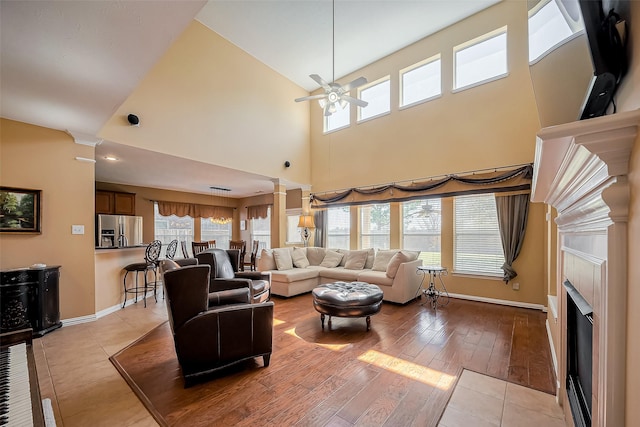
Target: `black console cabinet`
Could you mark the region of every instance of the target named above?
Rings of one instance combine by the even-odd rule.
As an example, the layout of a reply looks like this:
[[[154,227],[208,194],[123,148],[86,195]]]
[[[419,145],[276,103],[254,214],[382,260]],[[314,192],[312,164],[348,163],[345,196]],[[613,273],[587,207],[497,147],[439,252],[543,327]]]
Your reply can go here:
[[[0,333],[26,328],[32,328],[35,336],[41,336],[54,329],[61,327],[59,308],[59,272],[60,266],[48,266],[44,268],[28,268],[8,270],[0,272]]]

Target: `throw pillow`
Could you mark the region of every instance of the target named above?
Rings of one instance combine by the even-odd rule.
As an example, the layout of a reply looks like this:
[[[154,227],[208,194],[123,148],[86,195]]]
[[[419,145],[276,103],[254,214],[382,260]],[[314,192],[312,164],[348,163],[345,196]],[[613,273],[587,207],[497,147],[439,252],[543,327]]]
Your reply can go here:
[[[348,255],[350,252],[350,250],[346,249],[329,249],[331,250],[342,254],[343,256],[341,261],[339,265],[341,267],[345,267],[345,265]]]
[[[320,266],[330,268],[337,267],[339,264],[343,256],[344,255],[331,250],[327,250],[324,258],[320,265]]]
[[[367,259],[365,264],[364,269],[372,269],[375,257],[375,249],[373,248],[369,248],[368,250],[368,254]]]
[[[402,252],[410,258],[409,261],[413,261],[417,259],[418,259],[419,255],[420,255],[421,251],[412,251],[403,249]]]
[[[346,256],[345,268],[353,270],[359,270],[363,269],[366,263],[369,251],[367,250],[354,250],[349,252]]]
[[[394,279],[396,275],[399,268],[400,264],[411,261],[412,255],[400,251],[395,254],[391,259],[387,266],[386,273],[387,277]]]
[[[278,270],[286,270],[293,269],[293,260],[292,262],[291,252],[289,248],[274,248],[273,251],[275,262]]]
[[[262,249],[261,254],[258,261],[258,270],[261,271],[276,270],[277,268],[274,257],[273,250],[269,249]]]
[[[387,266],[392,257],[399,251],[397,250],[378,250],[376,253],[372,268],[372,270],[377,271],[387,271]]]
[[[306,256],[306,248],[298,248],[294,247],[291,256],[294,266],[298,268],[307,268],[310,264]]]
[[[320,265],[323,260],[325,256],[326,252],[325,248],[317,247],[307,247],[306,256],[308,260],[310,265],[315,266]]]

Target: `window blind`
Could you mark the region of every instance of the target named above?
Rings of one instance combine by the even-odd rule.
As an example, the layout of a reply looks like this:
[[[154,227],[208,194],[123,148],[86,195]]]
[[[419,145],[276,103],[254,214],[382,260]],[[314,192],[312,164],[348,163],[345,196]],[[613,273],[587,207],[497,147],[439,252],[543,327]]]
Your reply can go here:
[[[374,204],[360,207],[360,225],[361,229],[360,244],[360,248],[366,248],[389,249],[390,245],[390,203]]]
[[[503,272],[501,268],[504,262],[504,258],[498,224],[494,194],[485,195],[461,196],[454,198],[454,272],[461,273],[502,276]]]
[[[341,207],[331,208],[327,209],[327,242],[326,246],[329,248],[346,249],[350,249],[350,207]]]
[[[420,251],[419,259],[422,259],[424,265],[430,265],[441,266],[441,199],[424,199],[422,200],[415,200],[402,203],[403,226],[402,231],[402,248],[409,250]]]

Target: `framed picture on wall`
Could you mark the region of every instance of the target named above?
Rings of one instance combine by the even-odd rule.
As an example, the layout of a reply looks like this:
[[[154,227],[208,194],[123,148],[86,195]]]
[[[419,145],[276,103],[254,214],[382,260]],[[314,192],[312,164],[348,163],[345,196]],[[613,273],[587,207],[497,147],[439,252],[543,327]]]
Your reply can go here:
[[[246,220],[241,220],[240,223],[240,228],[242,231],[246,230]]]
[[[22,189],[7,187],[0,187],[0,233],[41,233],[41,190]]]

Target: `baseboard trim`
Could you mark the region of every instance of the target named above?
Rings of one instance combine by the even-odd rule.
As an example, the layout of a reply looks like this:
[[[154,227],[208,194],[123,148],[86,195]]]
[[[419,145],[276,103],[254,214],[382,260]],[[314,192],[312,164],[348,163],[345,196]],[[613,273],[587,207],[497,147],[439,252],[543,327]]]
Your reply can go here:
[[[547,319],[545,322],[549,344],[550,346],[551,353],[556,381],[556,398],[559,394],[560,386],[560,382],[558,378],[558,362],[554,344],[553,341],[549,320]]]
[[[96,320],[96,316],[94,313],[93,315],[89,315],[72,318],[66,319],[62,319],[62,327],[72,326],[75,325],[85,323],[92,322]]]
[[[98,319],[113,313],[123,308],[121,304],[117,304],[115,305],[99,311],[92,315],[80,316],[80,317],[65,319],[62,320],[62,325],[63,327],[75,325],[85,323],[92,322]],[[125,308],[130,305],[135,303],[133,299],[129,299],[125,304]],[[153,291],[148,291],[144,299],[154,296]],[[140,298],[139,302],[143,301]]]
[[[511,306],[523,308],[536,309],[544,312],[548,311],[544,305],[538,304],[527,303],[515,301],[497,299],[461,294],[450,293],[449,296],[453,298],[482,302]]]

